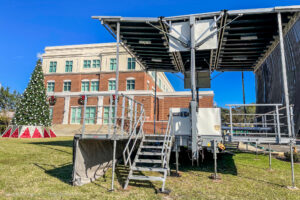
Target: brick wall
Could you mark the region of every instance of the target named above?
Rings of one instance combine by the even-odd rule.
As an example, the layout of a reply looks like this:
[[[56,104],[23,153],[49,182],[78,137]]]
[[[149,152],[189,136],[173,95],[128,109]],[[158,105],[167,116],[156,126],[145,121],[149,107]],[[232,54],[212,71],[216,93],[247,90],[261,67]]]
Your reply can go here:
[[[54,92],[63,92],[63,88],[64,80],[71,80],[71,92],[77,92],[81,91],[81,84],[82,80],[87,79],[91,81],[93,79],[99,79],[99,91],[108,91],[108,85],[109,79],[114,78],[115,78],[115,72],[110,72],[112,73],[86,74],[65,74],[61,75],[57,74],[45,75],[45,85],[47,88],[47,81],[52,80],[56,81],[55,82],[55,87]],[[148,74],[144,72],[139,72],[133,71],[135,72],[121,72],[119,75],[119,91],[126,91],[126,82],[127,78],[134,78],[135,80],[135,90],[147,90],[147,81],[149,81],[149,90],[152,90],[152,88],[155,84],[151,76]],[[161,91],[158,87],[157,90],[158,92],[162,92]]]

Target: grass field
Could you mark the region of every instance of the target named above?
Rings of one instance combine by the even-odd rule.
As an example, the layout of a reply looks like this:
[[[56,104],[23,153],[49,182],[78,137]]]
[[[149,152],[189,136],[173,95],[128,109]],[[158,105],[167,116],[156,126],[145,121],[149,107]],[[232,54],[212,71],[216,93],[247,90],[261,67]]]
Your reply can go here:
[[[252,199],[300,199],[300,190],[296,191],[291,191],[285,188],[291,184],[290,173],[290,164],[273,158],[273,171],[268,171],[268,157],[260,154],[257,161],[253,154],[239,153],[232,155],[223,155],[218,161],[218,166],[222,179],[220,182],[214,182],[208,178],[213,169],[212,161],[208,161],[199,167],[181,166],[181,177],[168,177],[166,187],[172,191],[169,195],[155,194],[155,188],[161,188],[161,183],[147,184],[143,187],[131,186],[127,190],[123,191],[119,182],[118,175],[115,182],[116,190],[114,193],[108,192],[110,185],[111,171],[108,171],[106,178],[102,178],[93,183],[85,185],[81,187],[74,187],[70,184],[72,168],[72,137],[63,137],[65,138],[43,139],[6,139],[0,138],[0,199]],[[296,183],[300,188],[300,167],[297,163],[295,167],[296,179]]]

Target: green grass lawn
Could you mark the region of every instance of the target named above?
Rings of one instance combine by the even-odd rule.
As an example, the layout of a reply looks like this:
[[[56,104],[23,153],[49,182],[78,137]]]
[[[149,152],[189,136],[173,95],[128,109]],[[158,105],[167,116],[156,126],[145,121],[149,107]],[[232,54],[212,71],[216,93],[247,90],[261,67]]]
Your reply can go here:
[[[169,195],[155,194],[155,189],[160,188],[162,183],[147,183],[144,187],[140,187],[131,185],[127,190],[123,191],[117,177],[115,182],[116,190],[114,193],[108,192],[110,185],[111,171],[108,171],[106,178],[101,178],[95,182],[79,187],[74,187],[70,184],[72,169],[72,137],[62,137],[51,139],[8,139],[0,138],[0,198],[3,199],[252,199],[300,199],[300,190],[296,191],[290,191],[285,187],[291,184],[291,178],[290,163],[274,159],[272,159],[274,171],[268,172],[268,157],[263,155],[259,155],[259,159],[255,161],[255,155],[243,153],[238,153],[232,156],[227,154],[222,156],[218,161],[218,165],[222,180],[221,182],[214,182],[207,177],[211,174],[213,168],[212,161],[208,160],[199,167],[181,166],[181,177],[168,177],[166,187],[172,191]],[[300,187],[300,167],[297,163],[295,166],[296,180],[298,187]]]

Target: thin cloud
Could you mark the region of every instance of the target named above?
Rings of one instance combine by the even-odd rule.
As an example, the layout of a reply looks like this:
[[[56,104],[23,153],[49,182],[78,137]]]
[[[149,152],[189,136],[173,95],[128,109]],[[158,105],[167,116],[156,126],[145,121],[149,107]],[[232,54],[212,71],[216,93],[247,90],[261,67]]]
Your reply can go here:
[[[38,52],[37,54],[37,58],[40,59],[42,59],[42,53]]]

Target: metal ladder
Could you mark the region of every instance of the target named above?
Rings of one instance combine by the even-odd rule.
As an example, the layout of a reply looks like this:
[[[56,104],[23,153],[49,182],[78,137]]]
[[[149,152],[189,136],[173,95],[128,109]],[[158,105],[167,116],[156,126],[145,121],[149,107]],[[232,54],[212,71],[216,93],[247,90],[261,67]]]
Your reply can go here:
[[[165,192],[165,184],[167,176],[170,172],[169,163],[172,145],[173,145],[174,137],[171,133],[171,126],[170,124],[171,120],[170,117],[165,135],[151,135],[145,134],[143,136],[136,154],[133,163],[129,162],[130,170],[126,181],[124,187],[126,189],[128,185],[130,180],[149,181],[161,181],[162,185],[161,192]],[[134,175],[134,172],[155,172],[162,173],[158,176]]]

